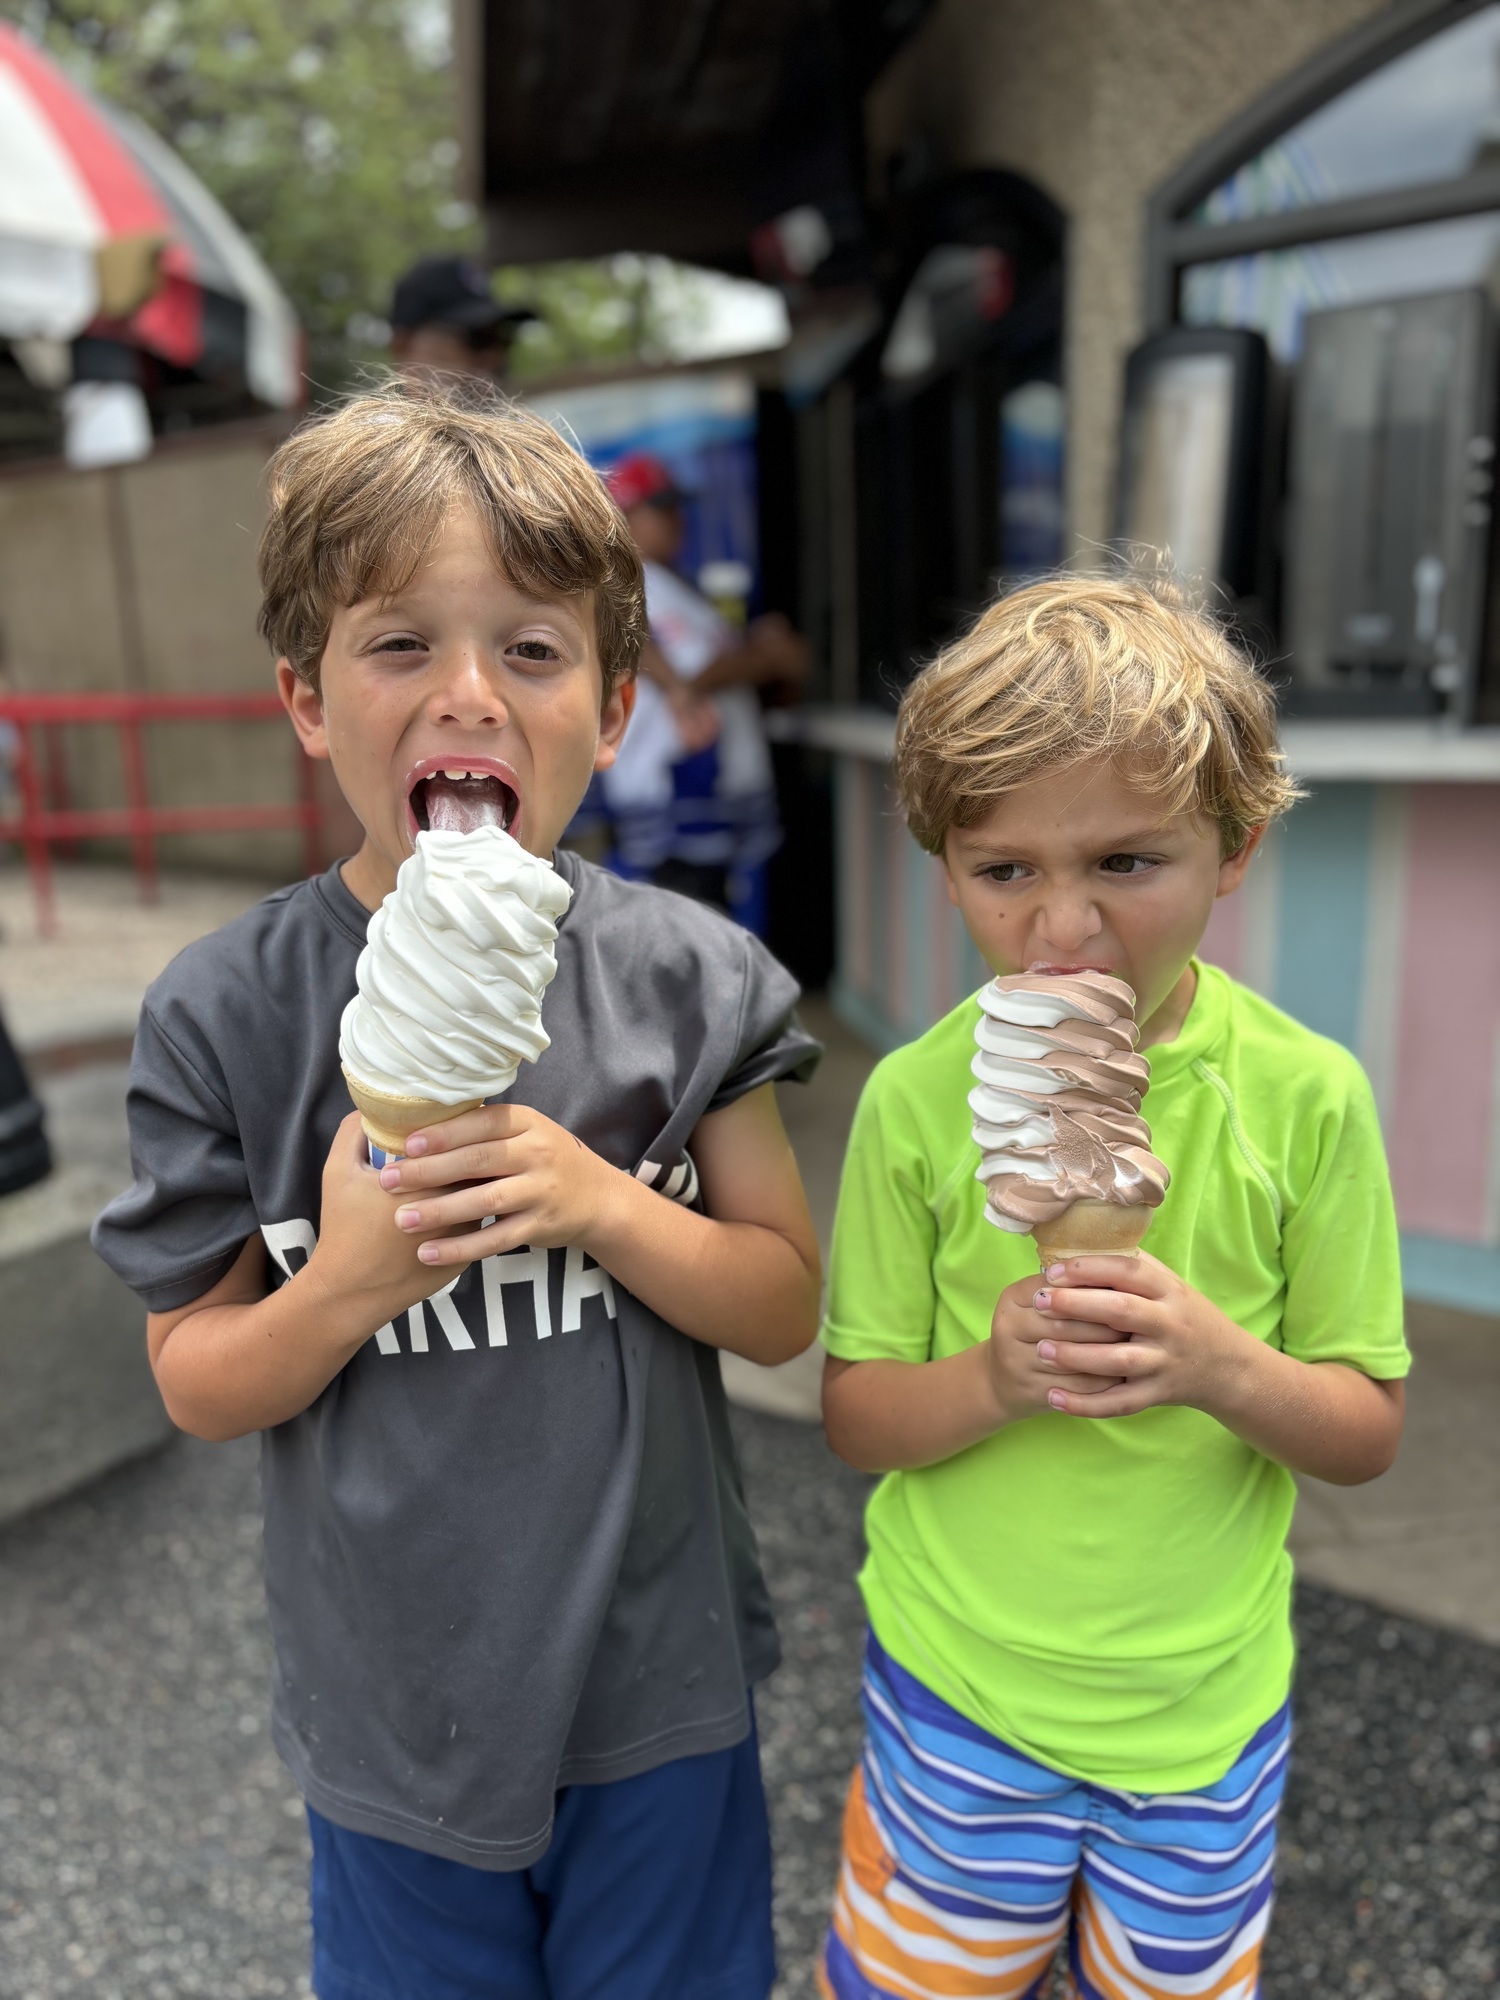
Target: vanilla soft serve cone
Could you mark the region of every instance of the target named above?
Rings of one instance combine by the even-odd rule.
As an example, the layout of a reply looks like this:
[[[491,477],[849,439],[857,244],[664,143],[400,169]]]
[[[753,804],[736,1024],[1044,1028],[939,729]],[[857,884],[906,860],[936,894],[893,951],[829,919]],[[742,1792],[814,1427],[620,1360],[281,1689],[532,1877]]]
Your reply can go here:
[[[1124,982],[1099,972],[999,976],[981,991],[972,1071],[977,1081],[968,1098],[982,1159],[976,1175],[986,1185],[986,1219],[1011,1233],[1032,1233],[1045,1264],[1058,1258],[1089,1253],[1134,1253],[1169,1182],[1166,1167],[1150,1152],[1150,1133],[1140,1109],[1149,1081],[1148,1063],[1138,1052],[1133,993]]]
[[[400,1154],[411,1131],[473,1108],[512,1086],[521,1060],[534,1061],[549,1045],[541,1024],[541,1000],[557,969],[554,945],[572,892],[548,862],[529,853],[497,824],[468,831],[423,831],[399,871],[395,888],[372,918],[356,972],[358,990],[341,1017],[340,1060],[371,1145],[384,1154]]]

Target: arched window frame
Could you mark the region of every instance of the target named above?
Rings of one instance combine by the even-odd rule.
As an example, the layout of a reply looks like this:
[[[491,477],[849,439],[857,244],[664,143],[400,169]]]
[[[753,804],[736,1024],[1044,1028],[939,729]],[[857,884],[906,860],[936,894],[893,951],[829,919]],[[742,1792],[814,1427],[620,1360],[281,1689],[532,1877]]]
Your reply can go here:
[[[1500,210],[1500,165],[1458,177],[1256,216],[1211,223],[1192,219],[1193,211],[1220,185],[1299,122],[1354,85],[1423,42],[1481,10],[1491,0],[1401,0],[1342,37],[1271,88],[1188,159],[1154,191],[1147,209],[1145,309],[1146,331],[1157,332],[1178,323],[1180,278],[1187,266]]]

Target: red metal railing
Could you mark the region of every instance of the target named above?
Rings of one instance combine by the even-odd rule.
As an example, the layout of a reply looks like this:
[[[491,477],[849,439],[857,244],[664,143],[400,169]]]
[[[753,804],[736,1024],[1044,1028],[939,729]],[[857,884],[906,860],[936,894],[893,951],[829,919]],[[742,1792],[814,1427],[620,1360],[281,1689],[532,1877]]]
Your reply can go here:
[[[285,717],[278,696],[80,693],[0,695],[0,722],[14,725],[19,747],[16,775],[21,813],[0,819],[0,841],[19,841],[31,876],[41,931],[50,935],[56,928],[51,849],[86,838],[126,838],[130,843],[142,901],[153,902],[158,892],[156,840],[168,834],[301,829],[308,873],[321,867],[320,815],[313,764],[291,743],[297,769],[297,803],[274,805],[163,806],[152,804],[143,732],[146,726],[175,721],[267,721]],[[73,808],[67,801],[56,730],[63,725],[113,725],[119,736],[126,805],[108,808]],[[46,750],[46,780],[38,750]]]

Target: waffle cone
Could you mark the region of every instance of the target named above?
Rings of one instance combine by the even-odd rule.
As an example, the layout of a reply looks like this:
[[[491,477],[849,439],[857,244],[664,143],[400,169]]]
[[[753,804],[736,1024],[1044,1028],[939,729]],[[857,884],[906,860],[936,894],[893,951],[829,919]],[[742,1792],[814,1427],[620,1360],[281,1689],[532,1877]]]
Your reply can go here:
[[[1070,1257],[1094,1254],[1135,1255],[1150,1225],[1155,1209],[1144,1204],[1128,1205],[1115,1202],[1079,1200],[1054,1219],[1036,1224],[1031,1231],[1044,1265]]]
[[[360,1114],[367,1139],[384,1153],[403,1154],[409,1134],[426,1125],[440,1123],[479,1107],[483,1099],[469,1100],[455,1104],[414,1097],[394,1095],[374,1090],[345,1071],[346,1082],[351,1097]]]

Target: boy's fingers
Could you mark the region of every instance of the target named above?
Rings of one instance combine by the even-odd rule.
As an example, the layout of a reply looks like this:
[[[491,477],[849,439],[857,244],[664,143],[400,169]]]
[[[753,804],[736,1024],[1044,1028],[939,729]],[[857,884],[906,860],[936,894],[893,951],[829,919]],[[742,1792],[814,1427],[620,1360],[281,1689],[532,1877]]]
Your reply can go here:
[[[460,1149],[427,1155],[415,1159],[405,1158],[382,1169],[382,1184],[392,1191],[414,1191],[429,1188],[451,1187],[462,1181],[499,1178],[517,1172],[516,1139],[511,1138],[471,1144]]]
[[[480,1106],[457,1117],[423,1127],[408,1136],[407,1156],[414,1159],[440,1153],[447,1154],[472,1145],[514,1137],[531,1121],[527,1108],[511,1105]]]
[[[1129,1343],[1091,1343],[1063,1339],[1056,1342],[1052,1354],[1041,1357],[1043,1367],[1050,1366],[1065,1374],[1081,1374],[1091,1377],[1110,1375],[1127,1381],[1149,1370],[1156,1359],[1147,1348]]]
[[[418,1247],[418,1258],[424,1265],[439,1269],[465,1265],[527,1245],[531,1241],[532,1221],[519,1222],[513,1218],[499,1221],[492,1226],[458,1236],[442,1237],[425,1242]]]
[[[489,1216],[516,1212],[527,1205],[527,1193],[517,1177],[461,1189],[417,1202],[405,1201],[396,1210],[397,1226],[410,1233],[446,1229]]]
[[[464,1266],[500,1249],[502,1245],[491,1243],[495,1233],[493,1229],[455,1237],[448,1237],[425,1242],[419,1247],[418,1258],[425,1265],[437,1269]]]
[[[360,1115],[357,1111],[350,1114],[340,1122],[332,1151],[336,1154],[343,1154],[362,1165],[368,1166],[368,1146]]]
[[[1035,1345],[1041,1341],[1066,1339],[1104,1344],[1120,1344],[1126,1336],[1109,1325],[1065,1318],[1060,1310],[1039,1312],[1032,1320],[1022,1322],[1015,1330],[1015,1338],[1026,1344]]]
[[[1157,1300],[1110,1290],[1078,1288],[1067,1289],[1049,1288],[1036,1296],[1035,1308],[1043,1325],[1055,1325],[1058,1321],[1072,1319],[1091,1324],[1109,1326],[1127,1334],[1147,1330],[1155,1321]]]
[[[1048,1266],[1044,1275],[1050,1286],[1083,1286],[1108,1289],[1148,1298],[1163,1297],[1170,1274],[1156,1259],[1142,1252],[1133,1256],[1081,1256]]]
[[[1081,1398],[1090,1400],[1099,1395],[1118,1389],[1124,1385],[1118,1376],[1102,1378],[1082,1375],[1062,1375],[1047,1383],[1049,1395],[1056,1389]]]
[[[1061,1413],[1085,1417],[1105,1418],[1135,1414],[1151,1406],[1151,1398],[1138,1386],[1124,1386],[1108,1389],[1092,1395],[1082,1394],[1062,1388],[1048,1390],[1050,1406]]]

